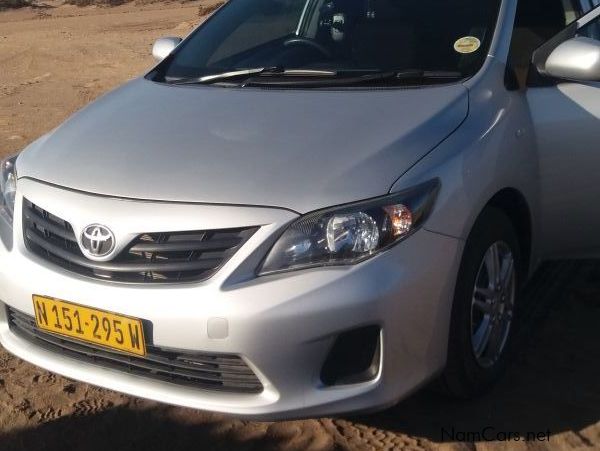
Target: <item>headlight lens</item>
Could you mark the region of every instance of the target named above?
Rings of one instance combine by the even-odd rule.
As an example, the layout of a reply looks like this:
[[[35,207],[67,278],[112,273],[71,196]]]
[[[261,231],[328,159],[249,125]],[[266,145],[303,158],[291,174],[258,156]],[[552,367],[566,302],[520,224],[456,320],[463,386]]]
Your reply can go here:
[[[16,194],[17,176],[15,164],[16,165],[17,154],[2,161],[0,171],[0,204],[1,210],[5,217],[12,221]]]
[[[401,241],[418,229],[424,222],[431,211],[440,186],[439,180],[433,180],[405,191],[373,200],[342,206],[307,214],[294,222],[287,228],[271,249],[259,270],[259,275],[263,275],[318,266],[354,264],[369,258]]]

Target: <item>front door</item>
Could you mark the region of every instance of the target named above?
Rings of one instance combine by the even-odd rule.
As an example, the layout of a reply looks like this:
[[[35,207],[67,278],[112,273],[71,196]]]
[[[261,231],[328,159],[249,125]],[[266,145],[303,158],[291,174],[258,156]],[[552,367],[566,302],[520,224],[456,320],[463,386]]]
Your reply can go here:
[[[539,156],[541,207],[541,245],[547,257],[600,257],[600,82],[576,82],[541,79],[530,75],[526,95],[531,113]],[[551,41],[546,47],[542,46],[536,53],[547,52],[560,43],[578,35],[600,41],[600,6],[583,16]]]

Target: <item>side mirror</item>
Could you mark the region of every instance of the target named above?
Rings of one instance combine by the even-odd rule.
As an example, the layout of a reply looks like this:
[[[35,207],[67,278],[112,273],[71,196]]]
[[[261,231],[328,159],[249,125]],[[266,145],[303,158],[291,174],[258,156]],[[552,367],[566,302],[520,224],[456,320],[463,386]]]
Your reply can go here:
[[[165,58],[178,46],[182,39],[178,37],[164,37],[156,40],[153,46],[152,50],[152,54],[155,60],[158,62],[162,61]]]
[[[600,81],[600,42],[586,37],[576,37],[562,43],[551,52],[546,61],[543,73],[556,78],[578,81]]]

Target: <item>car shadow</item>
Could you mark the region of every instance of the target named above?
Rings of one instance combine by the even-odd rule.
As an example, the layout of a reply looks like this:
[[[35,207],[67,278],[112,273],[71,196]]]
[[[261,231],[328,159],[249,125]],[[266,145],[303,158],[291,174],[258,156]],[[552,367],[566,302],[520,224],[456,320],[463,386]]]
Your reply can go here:
[[[351,419],[376,428],[426,438],[434,442],[453,441],[471,433],[517,433],[522,437],[533,437],[528,433],[559,433],[572,430],[577,436],[579,431],[600,421],[600,364],[598,348],[600,341],[600,263],[589,261],[548,263],[538,271],[526,290],[515,342],[514,358],[506,374],[492,392],[478,399],[465,401],[450,400],[431,390],[423,390],[396,406],[382,413]],[[582,446],[591,445],[586,437],[579,435]]]
[[[42,422],[35,427],[0,433],[1,451],[26,450],[230,450],[313,449],[317,450],[364,449],[369,444],[377,449],[383,436],[392,437],[390,449],[397,449],[410,438],[423,442],[459,442],[470,437],[462,434],[476,433],[488,428],[488,432],[518,433],[525,438],[529,432],[556,434],[571,430],[578,445],[587,446],[600,443],[600,431],[593,441],[580,431],[600,421],[600,366],[597,349],[600,342],[600,263],[584,262],[547,263],[536,275],[527,288],[517,332],[514,361],[506,375],[492,392],[477,400],[459,402],[445,398],[430,390],[423,390],[394,407],[376,414],[341,418],[267,423],[243,421],[228,417],[137,400],[102,411],[91,411]],[[0,423],[0,431],[6,430]]]

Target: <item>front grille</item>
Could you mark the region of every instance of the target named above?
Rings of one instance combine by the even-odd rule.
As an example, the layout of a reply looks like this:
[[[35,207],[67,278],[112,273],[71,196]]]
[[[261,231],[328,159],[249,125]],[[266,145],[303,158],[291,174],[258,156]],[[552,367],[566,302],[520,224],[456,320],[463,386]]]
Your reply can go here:
[[[37,328],[34,318],[7,306],[10,330],[15,334],[47,350],[86,362],[153,379],[181,385],[192,386],[200,389],[253,394],[262,392],[263,386],[256,376],[241,357],[235,355],[188,353],[163,350],[157,347],[147,345],[147,356],[142,358],[104,349],[75,340],[45,332]]]
[[[257,228],[242,228],[184,232],[140,234],[119,254],[110,262],[98,262],[87,259],[80,249],[71,224],[24,199],[23,204],[23,230],[26,247],[36,255],[65,269],[80,274],[98,279],[121,282],[144,283],[165,283],[197,281],[208,279],[250,238]]]

